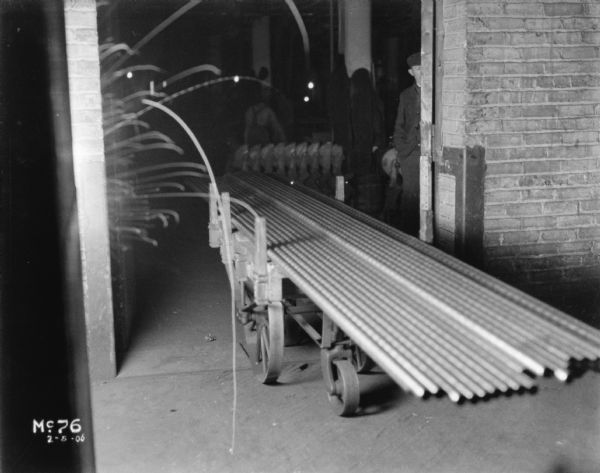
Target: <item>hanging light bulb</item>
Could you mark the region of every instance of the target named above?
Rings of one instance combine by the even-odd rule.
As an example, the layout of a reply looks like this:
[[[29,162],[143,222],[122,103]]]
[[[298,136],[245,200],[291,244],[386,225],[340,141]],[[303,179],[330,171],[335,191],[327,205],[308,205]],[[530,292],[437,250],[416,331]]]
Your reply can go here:
[[[310,98],[308,96],[304,96],[303,100],[304,100],[305,103],[309,102]]]
[[[310,89],[310,90],[314,89],[314,85],[315,86],[313,81],[309,81],[307,85],[308,89]]]
[[[235,83],[238,83],[240,79],[240,78],[237,74],[233,79]]]
[[[126,75],[127,78],[130,79],[133,77],[133,73],[132,71],[128,71]]]

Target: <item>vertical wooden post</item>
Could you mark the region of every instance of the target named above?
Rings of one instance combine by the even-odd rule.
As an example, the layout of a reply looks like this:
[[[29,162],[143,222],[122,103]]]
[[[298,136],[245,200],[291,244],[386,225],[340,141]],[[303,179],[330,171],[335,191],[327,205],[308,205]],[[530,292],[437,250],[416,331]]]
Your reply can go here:
[[[227,235],[231,238],[231,222],[230,199],[230,193],[224,192],[221,197],[222,205],[221,219],[222,221],[222,229],[223,233]],[[226,239],[221,236],[221,254],[222,260],[227,269],[229,267],[229,263],[227,260],[228,255],[225,246]],[[228,275],[232,278],[235,276],[232,274]],[[230,247],[229,250],[229,254],[232,255]]]
[[[256,302],[259,306],[268,303],[267,292],[268,273],[267,270],[267,249],[266,226],[266,219],[263,217],[256,217],[255,222],[255,247],[254,270],[254,293]]]
[[[212,248],[218,248],[221,243],[221,238],[219,222],[217,202],[217,189],[214,183],[211,183],[209,189],[210,196],[209,207],[209,246]]]
[[[267,267],[268,273],[267,299],[269,303],[275,302],[283,300],[283,289],[282,282],[283,278],[282,274],[273,263],[268,263]]]
[[[345,201],[345,176],[341,175],[337,175],[339,176],[336,176],[335,189],[335,199],[340,201],[343,202]]]
[[[422,74],[421,97],[421,145],[420,168],[420,229],[419,236],[422,241],[433,243],[432,183],[432,127],[433,105],[433,51],[434,29],[434,0],[422,0],[421,20],[422,24],[421,32],[421,64]]]
[[[439,246],[439,235],[437,230],[439,224],[438,217],[440,214],[440,210],[437,206],[439,202],[439,173],[443,160],[443,60],[443,55],[445,40],[444,17],[444,0],[436,0],[435,6],[434,51],[433,55],[434,75],[434,82],[433,97],[434,101],[433,120],[433,129],[432,160],[433,171],[432,182],[433,194],[435,198],[433,202],[432,216],[434,232],[434,244]]]
[[[463,259],[466,253],[466,245],[467,223],[467,171],[468,173],[467,164],[468,156],[466,146],[462,153],[462,169],[461,176],[462,174],[461,185],[461,217],[460,254]]]
[[[434,87],[433,91],[434,107],[433,123],[434,127],[433,140],[434,140],[432,153],[433,155],[433,163],[440,163],[442,158],[443,138],[442,129],[443,109],[442,104],[443,82],[443,55],[445,39],[444,20],[444,0],[436,0],[435,9],[435,48],[433,57],[434,71]]]

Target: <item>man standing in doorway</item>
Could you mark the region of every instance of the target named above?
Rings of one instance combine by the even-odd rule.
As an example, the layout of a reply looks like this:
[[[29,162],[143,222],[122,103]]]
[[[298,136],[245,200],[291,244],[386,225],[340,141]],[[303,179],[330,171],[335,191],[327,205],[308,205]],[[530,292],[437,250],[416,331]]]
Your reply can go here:
[[[418,236],[419,230],[419,218],[420,214],[419,197],[420,184],[419,180],[420,158],[420,115],[421,105],[420,101],[421,89],[421,70],[420,53],[414,53],[407,58],[408,72],[415,78],[415,83],[400,94],[398,110],[395,124],[393,142],[398,155],[398,160],[397,164],[400,168],[402,180],[401,215],[401,230],[414,236]]]

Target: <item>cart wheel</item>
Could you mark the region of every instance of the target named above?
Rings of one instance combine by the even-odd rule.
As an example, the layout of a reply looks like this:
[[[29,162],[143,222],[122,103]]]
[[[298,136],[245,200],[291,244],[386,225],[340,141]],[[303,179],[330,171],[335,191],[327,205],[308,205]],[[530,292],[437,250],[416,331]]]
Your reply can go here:
[[[258,379],[265,384],[272,384],[276,382],[281,372],[283,356],[284,342],[284,328],[283,305],[279,302],[269,304],[267,317],[257,325],[256,346],[255,371]]]
[[[337,415],[342,416],[350,416],[354,414],[358,408],[359,404],[360,396],[358,377],[353,365],[349,360],[343,359],[333,361],[332,372],[335,385],[335,392],[332,394],[328,394],[329,401]]]
[[[355,345],[352,350],[352,363],[356,370],[356,372],[360,374],[367,373],[375,366],[374,362],[359,346]]]

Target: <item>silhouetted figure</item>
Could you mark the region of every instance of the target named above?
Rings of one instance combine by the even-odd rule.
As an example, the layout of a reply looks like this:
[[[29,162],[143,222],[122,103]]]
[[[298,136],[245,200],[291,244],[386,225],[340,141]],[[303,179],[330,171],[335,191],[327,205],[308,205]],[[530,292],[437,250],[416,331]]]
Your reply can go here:
[[[401,169],[402,181],[402,194],[400,206],[401,214],[401,230],[414,236],[418,236],[420,211],[419,198],[420,185],[419,181],[420,157],[420,110],[421,76],[420,53],[415,53],[408,57],[407,61],[409,72],[415,79],[415,84],[403,91],[400,95],[398,110],[394,132],[394,146],[398,154],[398,164]]]
[[[259,102],[249,107],[245,115],[244,143],[250,147],[257,145],[263,146],[270,143],[276,143],[286,141],[285,133],[275,113],[268,105],[269,95],[269,89],[265,86],[260,86],[260,94],[261,98]]]

